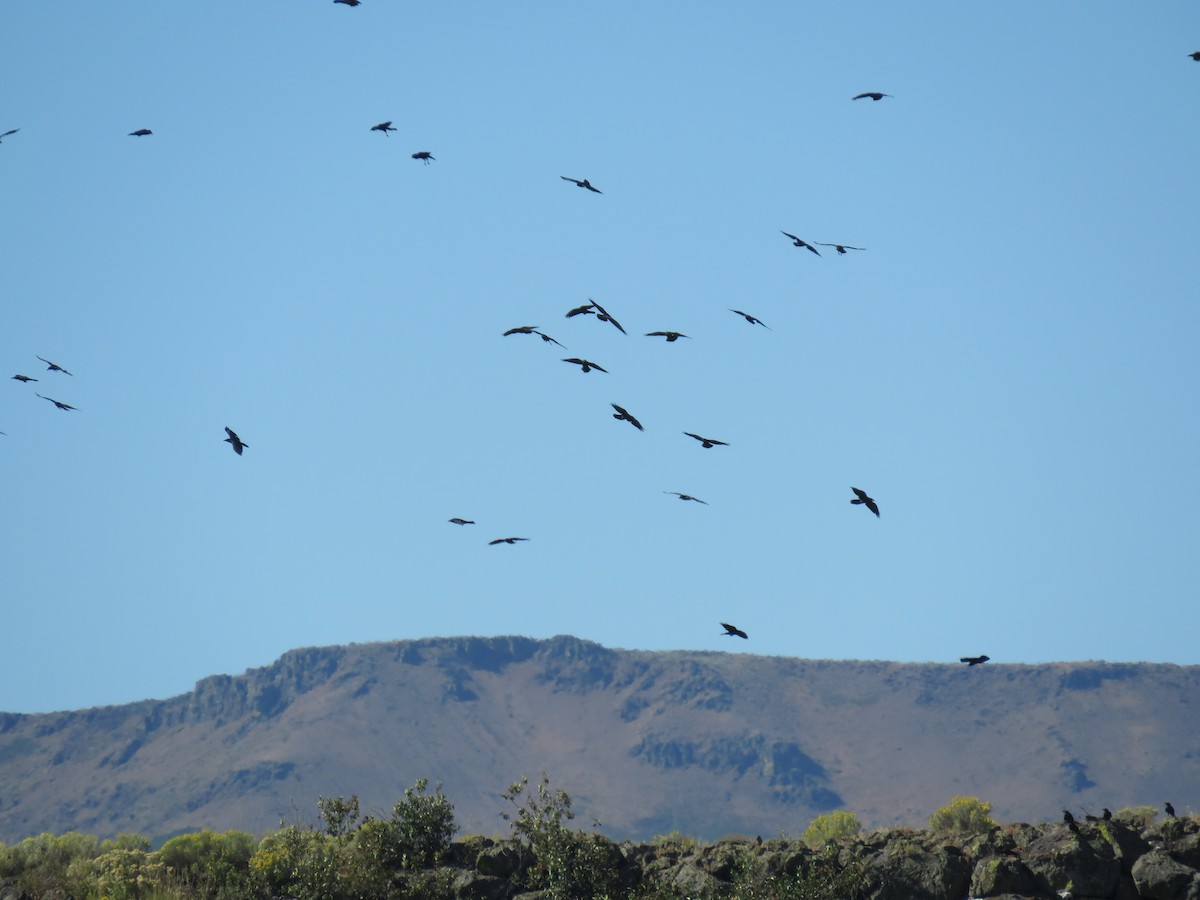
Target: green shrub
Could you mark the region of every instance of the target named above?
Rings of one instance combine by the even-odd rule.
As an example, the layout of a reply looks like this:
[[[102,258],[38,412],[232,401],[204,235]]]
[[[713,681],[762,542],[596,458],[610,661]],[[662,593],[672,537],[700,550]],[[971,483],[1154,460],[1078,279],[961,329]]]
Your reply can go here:
[[[842,861],[837,846],[827,844],[821,852],[802,863],[798,871],[791,875],[773,875],[762,878],[752,856],[744,851],[735,869],[732,890],[723,896],[733,900],[860,900],[867,896],[867,880],[862,862],[857,857]]]
[[[930,829],[936,832],[949,832],[973,834],[989,831],[999,825],[989,817],[991,804],[976,797],[962,797],[956,796],[949,805],[939,809],[930,817],[929,824]]]
[[[805,844],[814,849],[820,849],[831,841],[835,841],[840,838],[857,834],[861,831],[861,825],[855,813],[848,811],[838,810],[828,813],[819,815],[812,820],[802,838]]]
[[[265,837],[249,862],[250,872],[266,886],[271,896],[288,896],[303,900],[338,900],[344,895],[339,877],[339,861],[336,841],[321,832],[289,825]]]
[[[239,831],[218,833],[205,829],[200,832],[179,835],[165,842],[155,855],[164,868],[171,881],[199,897],[212,898],[235,897],[246,888],[250,877],[250,860],[255,855],[257,840],[252,834]]]
[[[404,868],[413,869],[434,866],[440,863],[458,829],[454,821],[453,806],[444,795],[440,782],[432,795],[427,793],[428,779],[421,778],[405,791],[405,798],[394,805],[391,821],[394,825],[401,852],[400,862]]]
[[[1153,822],[1158,817],[1158,811],[1156,807],[1148,805],[1121,808],[1113,814],[1114,820],[1136,829],[1144,828]]]
[[[160,895],[163,891],[166,878],[165,868],[155,855],[142,849],[116,847],[102,854],[93,861],[93,882],[98,893],[106,900],[139,900]]]

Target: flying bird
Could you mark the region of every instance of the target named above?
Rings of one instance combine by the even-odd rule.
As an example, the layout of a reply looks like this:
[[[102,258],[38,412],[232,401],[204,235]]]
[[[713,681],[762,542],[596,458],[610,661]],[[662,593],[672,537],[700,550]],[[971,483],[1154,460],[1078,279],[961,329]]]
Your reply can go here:
[[[419,151],[411,155],[413,159],[420,160],[427,166],[431,160],[436,162],[436,158],[431,155],[431,152],[427,151]]]
[[[34,382],[39,380],[22,374],[16,374],[11,378],[25,383],[33,381]]]
[[[466,520],[462,518],[458,517],[453,517],[448,520],[448,522],[461,526],[469,524],[477,524],[472,520]]]
[[[878,517],[881,516],[877,505],[873,498],[869,497],[866,492],[852,486],[852,491],[856,494],[856,498],[851,500],[851,503],[856,505],[863,504]]]
[[[539,331],[537,326],[522,326],[515,327],[503,332],[503,336],[509,336],[515,334],[535,334],[541,338],[544,342],[551,342],[566,349],[561,343],[549,336]]]
[[[664,491],[665,494],[672,494],[676,496],[681,500],[686,501],[693,501],[704,505],[708,505],[707,502],[688,494],[672,491]]]
[[[988,661],[990,657],[986,655],[980,655],[980,656],[960,658],[960,662],[968,664],[968,667],[971,667],[982,664]]]
[[[854,100],[860,100],[868,97],[874,101],[878,101],[885,97],[893,97],[893,95],[879,92],[865,92],[851,98]]]
[[[627,421],[640,431],[644,431],[642,424],[624,408],[612,402],[610,405],[617,411],[613,415],[614,419]]]
[[[761,325],[761,326],[770,330],[769,326],[766,326],[764,322],[751,314],[738,310],[730,308],[731,311],[743,317],[748,323]]]
[[[561,179],[571,182],[577,185],[577,186],[599,194],[602,192],[593,186],[588,179],[579,180],[565,176],[560,176]]]
[[[340,3],[348,6],[355,7],[361,4],[361,0],[333,0],[334,3]]]
[[[1166,815],[1169,817],[1175,817],[1176,813],[1174,807],[1170,802],[1166,802],[1164,805]]]
[[[706,438],[694,433],[686,432],[683,433],[701,442],[703,448],[709,449],[716,445],[727,446],[729,445],[725,442],[714,439]]]
[[[66,411],[69,410],[75,410],[76,408],[70,405],[45,396],[38,393],[37,396],[52,402],[58,409]]]
[[[16,133],[21,129],[12,129],[1,134],[0,135],[0,142],[2,142],[4,138]]]
[[[736,636],[744,639],[748,639],[748,634],[730,623],[720,623],[725,630],[724,636]]]
[[[861,251],[867,249],[853,246],[830,243],[816,242],[819,246],[825,246],[834,247],[839,255],[845,255],[848,250],[857,250]]]
[[[794,235],[781,230],[783,234],[792,240],[794,246],[800,248],[806,248],[818,256],[822,255],[815,248],[813,245]]]
[[[128,134],[128,136],[137,136],[139,137],[151,135],[154,133],[149,129],[142,128]]]
[[[1195,61],[1200,62],[1200,50],[1186,55]],[[0,134],[0,138],[4,137]],[[13,133],[12,131],[7,133]]]
[[[581,366],[582,372],[587,373],[593,369],[607,373],[607,370],[595,363],[584,359],[576,358],[568,358],[561,361],[563,361]]]
[[[598,321],[605,322],[609,322],[623,334],[628,334],[617,320],[606,310],[598,303],[594,301],[590,301]]]
[[[224,429],[228,436],[224,441],[230,443],[237,456],[241,456],[244,448],[250,446],[244,443],[233,430],[226,426]]]
[[[506,538],[501,538],[489,541],[489,545],[497,545],[502,543],[512,545],[519,541],[527,541],[531,539],[523,537],[508,537]]]
[[[671,331],[655,331],[657,332],[646,333],[645,336],[660,336],[665,337],[666,342],[674,342],[681,337],[691,339],[688,335],[679,332]]]
[[[71,373],[60,366],[44,358],[37,356],[38,359],[47,364],[47,371],[58,371],[68,375],[73,375]]]
[[[594,303],[590,302],[588,304],[570,309],[564,316],[568,318],[580,315],[591,315],[595,314]]]
[[[371,131],[379,131],[387,135],[388,132],[398,130],[392,126],[392,121],[389,120],[375,125],[370,128]]]

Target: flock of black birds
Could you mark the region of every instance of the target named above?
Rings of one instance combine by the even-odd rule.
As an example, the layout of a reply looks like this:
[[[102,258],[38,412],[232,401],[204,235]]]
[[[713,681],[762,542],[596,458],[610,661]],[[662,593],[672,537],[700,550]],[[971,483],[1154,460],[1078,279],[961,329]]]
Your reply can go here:
[[[1085,813],[1085,823],[1097,823],[1103,821],[1110,821],[1113,817],[1112,812],[1107,808],[1103,808],[1100,817],[1089,813]],[[1070,831],[1078,833],[1079,829],[1078,823],[1074,815],[1068,810],[1063,810],[1063,821],[1067,826]],[[1172,818],[1176,817],[1176,813],[1173,805],[1169,802],[1164,802],[1164,811],[1167,817]]]

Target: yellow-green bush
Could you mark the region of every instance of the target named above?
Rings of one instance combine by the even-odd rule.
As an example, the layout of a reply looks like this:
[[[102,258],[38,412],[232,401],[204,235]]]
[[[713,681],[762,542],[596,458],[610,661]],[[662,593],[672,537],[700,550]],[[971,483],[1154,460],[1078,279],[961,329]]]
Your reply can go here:
[[[834,841],[842,837],[854,835],[860,832],[862,826],[854,812],[842,810],[838,810],[828,813],[819,815],[813,819],[804,834],[802,839],[810,848],[819,849],[829,842]]]
[[[936,832],[951,832],[972,834],[988,831],[999,826],[989,815],[992,805],[975,797],[963,797],[955,796],[949,805],[938,809],[930,818],[929,823],[930,829]]]

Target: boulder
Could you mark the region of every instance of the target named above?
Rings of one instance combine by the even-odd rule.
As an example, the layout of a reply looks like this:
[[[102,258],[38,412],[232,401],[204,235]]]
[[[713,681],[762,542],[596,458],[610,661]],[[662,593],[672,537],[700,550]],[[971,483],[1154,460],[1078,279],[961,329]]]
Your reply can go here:
[[[1148,900],[1200,900],[1200,872],[1174,859],[1163,850],[1153,850],[1139,858],[1133,865],[1131,874],[1139,896]]]
[[[1010,856],[992,856],[979,860],[975,865],[968,896],[993,898],[1007,894],[1026,895],[1037,893],[1039,889],[1037,878],[1020,859]]]

